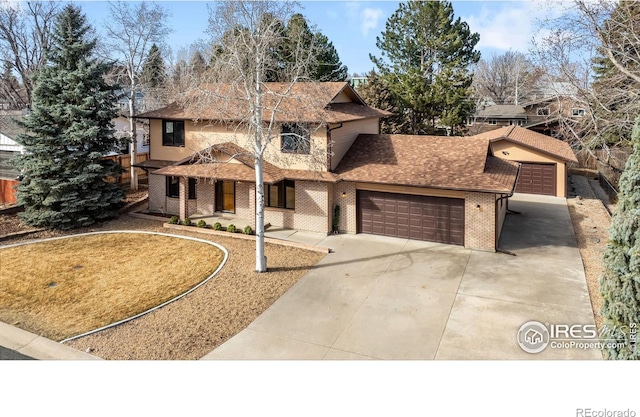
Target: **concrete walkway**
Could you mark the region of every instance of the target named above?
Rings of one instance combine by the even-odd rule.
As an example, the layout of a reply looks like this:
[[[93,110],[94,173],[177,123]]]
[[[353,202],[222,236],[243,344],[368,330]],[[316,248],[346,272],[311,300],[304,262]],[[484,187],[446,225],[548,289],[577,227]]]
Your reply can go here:
[[[582,265],[565,200],[552,197],[521,195],[511,199],[510,208],[522,212],[507,217],[500,247],[518,255],[472,251],[454,246],[366,235],[343,235],[323,237],[291,234],[282,237],[330,247],[334,250],[247,328],[202,359],[601,359],[599,350],[547,349],[537,354],[526,354],[516,343],[517,330],[525,322],[534,320],[547,324],[594,324]]]
[[[100,360],[100,358],[48,339],[7,324],[0,321],[0,359],[30,359],[53,360]]]

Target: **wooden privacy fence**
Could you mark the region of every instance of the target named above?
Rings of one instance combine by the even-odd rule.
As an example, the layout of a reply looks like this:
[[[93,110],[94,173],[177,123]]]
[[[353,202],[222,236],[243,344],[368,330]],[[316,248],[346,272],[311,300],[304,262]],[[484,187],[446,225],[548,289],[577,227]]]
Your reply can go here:
[[[5,179],[0,179],[0,204],[12,204],[17,202],[16,194],[14,187],[19,183],[15,180]]]
[[[116,155],[105,157],[103,158],[106,159],[113,160],[123,168],[124,172],[117,178],[109,177],[107,179],[108,182],[118,182],[119,184],[130,183],[130,176],[131,156],[127,154],[123,154],[121,155]],[[136,155],[136,163],[140,163],[149,159],[149,152],[145,153],[140,153]],[[139,179],[148,177],[146,171],[140,168],[136,168],[137,173]]]

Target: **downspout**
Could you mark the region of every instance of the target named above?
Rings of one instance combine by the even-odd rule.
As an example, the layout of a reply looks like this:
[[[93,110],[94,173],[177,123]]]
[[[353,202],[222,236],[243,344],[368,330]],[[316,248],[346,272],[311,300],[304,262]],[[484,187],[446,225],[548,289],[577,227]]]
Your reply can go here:
[[[521,171],[521,163],[519,163],[515,181],[512,189],[510,193],[503,195],[497,199],[495,203],[497,208],[498,203],[504,199],[506,199],[506,213],[510,212],[516,214],[521,214],[515,211],[509,210],[508,203],[508,199],[514,195]],[[498,234],[498,230],[496,227],[495,232],[495,242],[496,252],[508,254],[516,257],[516,254],[512,252],[501,249],[498,247],[498,243],[499,238]]]
[[[335,127],[327,129],[327,170],[331,172],[332,154],[332,148],[331,133],[332,131],[343,127],[343,123],[341,122]]]

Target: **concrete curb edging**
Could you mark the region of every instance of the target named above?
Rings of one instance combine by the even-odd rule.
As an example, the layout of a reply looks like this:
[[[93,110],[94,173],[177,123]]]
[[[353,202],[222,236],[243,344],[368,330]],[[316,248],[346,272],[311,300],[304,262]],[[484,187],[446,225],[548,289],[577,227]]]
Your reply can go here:
[[[103,359],[38,335],[29,332],[8,324],[0,322],[0,345],[29,357],[40,360],[103,360]]]
[[[176,225],[168,223],[164,223],[163,226],[165,228],[186,231],[232,238],[256,241],[255,235],[246,235],[242,233],[232,233],[224,231],[217,231],[210,229],[192,226]],[[303,243],[294,242],[278,239],[265,237],[264,242],[285,246],[308,250],[323,253],[331,253],[332,248],[316,246]]]

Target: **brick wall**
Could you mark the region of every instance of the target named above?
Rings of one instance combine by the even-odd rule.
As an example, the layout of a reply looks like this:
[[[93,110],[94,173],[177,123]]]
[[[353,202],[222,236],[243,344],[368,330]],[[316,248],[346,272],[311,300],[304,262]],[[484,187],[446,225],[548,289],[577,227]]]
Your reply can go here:
[[[315,231],[325,233],[330,232],[330,227],[327,219],[331,217],[331,210],[329,206],[329,199],[328,195],[330,184],[316,181],[296,181],[296,207],[294,221],[294,228],[304,230]]]
[[[465,199],[465,248],[487,251],[495,251],[495,233],[496,227],[495,223],[496,217],[495,194],[467,192]]]
[[[166,182],[165,177],[161,175],[156,175],[150,174],[148,180],[148,186],[149,200],[148,207],[149,211],[153,212],[162,213],[167,213],[166,200],[165,202],[166,196],[165,186]]]
[[[331,184],[314,181],[296,181],[295,186],[296,194],[295,199],[296,209],[292,210],[271,208],[265,208],[265,222],[277,226],[324,233],[329,233],[331,229],[330,223],[331,211],[329,204],[329,192],[331,188]]]
[[[244,182],[236,183],[235,206],[236,216],[250,221],[249,225],[253,228],[255,228],[255,187],[253,184]],[[247,224],[235,225],[238,227],[245,227]]]
[[[356,233],[357,229],[356,194],[356,187],[355,183],[342,181],[334,185],[334,194],[333,192],[334,205],[340,205],[341,210],[339,226],[339,230],[343,233]]]
[[[196,186],[197,208],[197,214],[212,214],[215,210],[215,185],[214,180],[211,179],[199,178]]]

